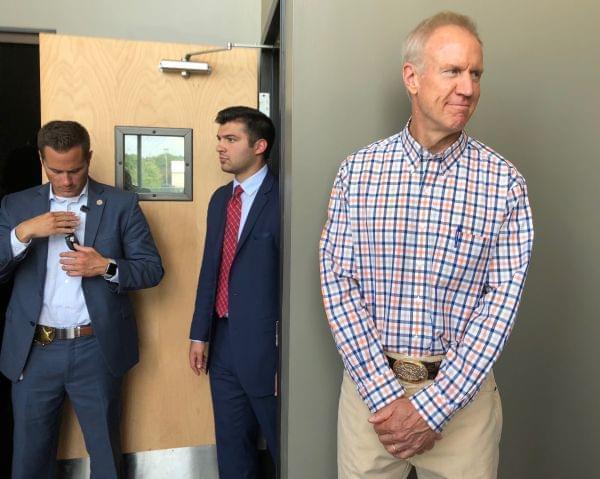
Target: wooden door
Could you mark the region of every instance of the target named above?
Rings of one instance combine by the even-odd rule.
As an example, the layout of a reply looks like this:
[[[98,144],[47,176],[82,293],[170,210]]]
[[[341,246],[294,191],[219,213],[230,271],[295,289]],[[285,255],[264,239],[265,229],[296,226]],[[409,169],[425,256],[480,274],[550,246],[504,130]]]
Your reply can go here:
[[[254,50],[239,49],[206,55],[203,59],[214,68],[209,76],[195,76],[185,79],[178,75],[161,73],[157,66],[161,59],[179,59],[184,53],[212,47],[204,45],[170,44],[42,34],[40,39],[41,99],[41,124],[56,119],[72,119],[80,122],[90,131],[93,154],[91,176],[100,182],[115,185],[115,126],[144,126],[193,128],[193,202],[141,202],[163,260],[166,275],[158,287],[134,294],[137,322],[140,334],[140,363],[126,376],[123,393],[124,405],[122,426],[123,452],[136,452],[215,443],[211,401],[207,377],[196,378],[188,367],[188,335],[205,233],[207,204],[213,191],[231,178],[221,172],[215,151],[217,126],[213,120],[220,109],[234,105],[257,106],[257,54]],[[71,408],[67,407],[61,434],[59,458],[78,458],[86,455],[80,430]]]

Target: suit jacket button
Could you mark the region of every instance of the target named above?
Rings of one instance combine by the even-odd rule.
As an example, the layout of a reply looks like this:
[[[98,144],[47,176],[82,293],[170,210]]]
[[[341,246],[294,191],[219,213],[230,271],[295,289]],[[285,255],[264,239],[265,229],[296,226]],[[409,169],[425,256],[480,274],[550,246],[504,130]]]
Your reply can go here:
[[[37,324],[35,322],[31,321],[29,322],[31,326],[35,326]]]

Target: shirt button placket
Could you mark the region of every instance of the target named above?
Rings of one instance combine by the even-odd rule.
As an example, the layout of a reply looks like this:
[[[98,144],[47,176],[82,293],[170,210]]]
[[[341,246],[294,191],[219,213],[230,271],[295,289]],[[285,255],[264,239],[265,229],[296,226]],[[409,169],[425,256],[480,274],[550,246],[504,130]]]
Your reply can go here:
[[[427,302],[426,300],[428,279],[427,268],[428,240],[427,232],[429,231],[428,225],[431,206],[431,188],[425,186],[421,191],[419,206],[417,242],[419,255],[416,255],[415,264],[415,268],[419,272],[420,280],[415,288],[415,309],[418,309],[422,327],[417,330],[413,335],[413,341],[422,341],[425,334],[426,337],[430,321],[430,316],[427,312]],[[418,346],[423,348],[423,343]]]

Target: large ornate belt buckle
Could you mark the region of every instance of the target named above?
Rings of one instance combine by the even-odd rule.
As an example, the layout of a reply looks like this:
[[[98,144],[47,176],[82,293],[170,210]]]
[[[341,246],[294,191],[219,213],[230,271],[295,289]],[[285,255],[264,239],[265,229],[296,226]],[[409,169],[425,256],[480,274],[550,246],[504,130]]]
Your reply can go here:
[[[54,341],[55,335],[55,329],[52,327],[43,326],[39,326],[37,335],[36,340],[38,342],[43,346],[49,344]]]
[[[397,359],[394,363],[392,368],[396,376],[402,380],[411,383],[418,383],[428,379],[428,371],[425,365],[421,361],[410,359]]]

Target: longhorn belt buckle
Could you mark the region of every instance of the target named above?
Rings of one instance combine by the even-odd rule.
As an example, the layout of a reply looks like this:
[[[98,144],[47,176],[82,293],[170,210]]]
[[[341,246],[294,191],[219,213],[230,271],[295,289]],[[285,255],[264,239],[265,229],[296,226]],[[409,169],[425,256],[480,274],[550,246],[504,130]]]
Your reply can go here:
[[[412,359],[398,359],[393,364],[392,369],[396,376],[400,379],[407,382],[416,384],[428,379],[428,371],[424,363],[420,361]]]
[[[39,326],[37,332],[36,337],[36,341],[43,346],[50,344],[55,338],[55,330],[53,327],[43,326]]]

